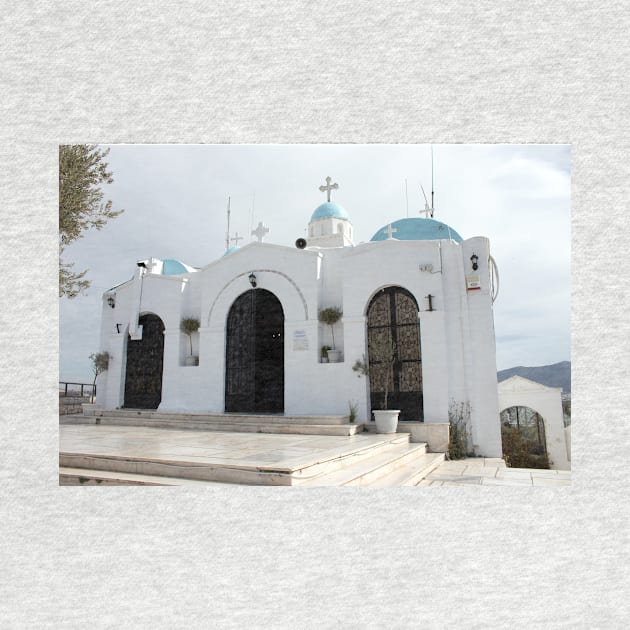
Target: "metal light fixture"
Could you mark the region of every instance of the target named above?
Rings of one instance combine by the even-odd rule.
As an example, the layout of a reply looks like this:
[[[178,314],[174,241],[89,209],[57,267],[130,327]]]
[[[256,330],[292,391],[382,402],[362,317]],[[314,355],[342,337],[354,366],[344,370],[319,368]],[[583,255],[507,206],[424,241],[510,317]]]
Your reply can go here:
[[[115,308],[115,299],[111,294],[107,299],[107,303],[112,309]]]
[[[256,288],[257,284],[257,280],[255,275],[252,271],[248,277],[250,283],[253,288]]]
[[[475,272],[478,268],[478,256],[475,254],[473,254],[470,259],[472,264],[472,268]]]

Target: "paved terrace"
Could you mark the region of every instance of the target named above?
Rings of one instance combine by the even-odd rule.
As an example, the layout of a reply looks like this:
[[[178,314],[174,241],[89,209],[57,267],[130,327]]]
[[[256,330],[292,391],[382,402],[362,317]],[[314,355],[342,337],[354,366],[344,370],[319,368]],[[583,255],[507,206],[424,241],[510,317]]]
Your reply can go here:
[[[566,486],[571,484],[571,471],[516,468],[508,468],[503,460],[499,458],[468,458],[460,460],[445,461],[417,485],[426,486],[451,486],[474,485],[513,486],[545,486],[549,487]]]
[[[234,433],[130,427],[79,425],[60,426],[60,451],[79,452],[115,456],[132,456],[149,459],[179,459],[201,463],[228,464],[235,466],[297,466],[344,454],[350,446],[369,445],[388,437],[367,433],[346,437],[301,435]],[[570,486],[570,471],[506,468],[504,460],[497,458],[468,458],[463,460],[445,461],[417,485],[426,486],[492,485],[497,486]]]

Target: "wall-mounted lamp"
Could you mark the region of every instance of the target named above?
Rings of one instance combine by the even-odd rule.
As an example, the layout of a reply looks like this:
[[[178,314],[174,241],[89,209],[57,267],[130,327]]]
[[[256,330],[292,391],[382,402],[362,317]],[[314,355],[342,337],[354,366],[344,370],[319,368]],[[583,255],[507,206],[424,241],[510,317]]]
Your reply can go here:
[[[252,271],[248,277],[250,283],[253,288],[256,288],[257,284],[257,280],[255,275]]]
[[[115,308],[115,299],[114,297],[110,295],[107,299],[107,303],[112,309]]]
[[[472,269],[476,271],[478,268],[478,256],[475,254],[473,254],[470,259],[472,264]]]
[[[138,267],[142,268],[147,269],[147,266],[145,262],[143,261],[138,261],[137,264]]]

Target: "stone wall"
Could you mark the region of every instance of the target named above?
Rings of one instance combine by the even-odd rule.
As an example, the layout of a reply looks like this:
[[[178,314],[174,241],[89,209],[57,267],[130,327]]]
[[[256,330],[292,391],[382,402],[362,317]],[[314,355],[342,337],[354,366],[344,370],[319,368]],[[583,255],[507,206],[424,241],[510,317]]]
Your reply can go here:
[[[66,397],[60,394],[59,401],[59,415],[82,414],[82,404],[91,402],[89,397],[71,396]]]

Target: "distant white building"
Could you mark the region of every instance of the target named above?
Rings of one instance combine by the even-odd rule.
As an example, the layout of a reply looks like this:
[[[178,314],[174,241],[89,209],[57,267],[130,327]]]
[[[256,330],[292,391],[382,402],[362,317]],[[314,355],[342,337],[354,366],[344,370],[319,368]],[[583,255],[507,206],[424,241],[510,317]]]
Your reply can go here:
[[[542,422],[542,439],[545,445],[545,449],[550,461],[550,468],[564,470],[570,470],[570,430],[565,429],[563,418],[562,397],[562,388],[552,388],[519,376],[513,376],[501,382],[498,386],[499,408],[501,412],[514,408],[521,408],[535,412],[540,418]]]
[[[175,260],[149,259],[137,264],[134,278],[104,293],[101,349],[110,352],[109,370],[100,376],[97,403],[104,408],[156,408],[161,411],[248,412],[305,415],[348,414],[349,402],[358,405],[358,421],[370,421],[372,408],[379,409],[384,397],[384,372],[369,354],[369,344],[380,338],[395,342],[397,355],[389,388],[388,408],[401,409],[400,420],[424,422],[448,422],[449,407],[469,402],[471,443],[476,454],[500,458],[501,446],[492,301],[495,271],[487,237],[462,238],[453,228],[432,218],[404,218],[377,230],[370,242],[354,246],[351,219],[344,208],[330,199],[330,183],[328,179],[328,201],[315,209],[308,225],[308,238],[293,248],[265,243],[262,223],[256,233],[259,241],[230,249],[220,258],[197,270]],[[317,319],[320,309],[338,306],[344,314],[332,330]],[[190,339],[179,328],[184,317],[198,318],[201,327]],[[365,355],[369,363],[371,378],[358,377],[352,366]],[[322,346],[330,346],[341,353],[337,362],[322,362]],[[188,365],[191,345],[196,365]]]

